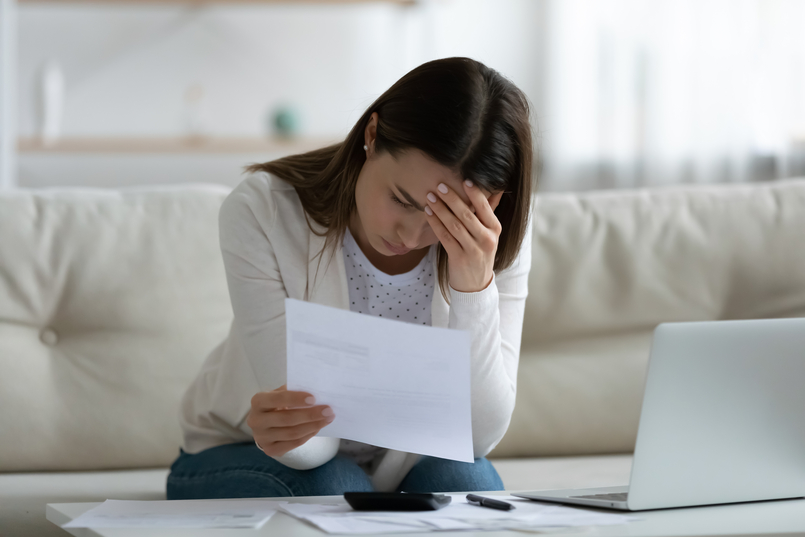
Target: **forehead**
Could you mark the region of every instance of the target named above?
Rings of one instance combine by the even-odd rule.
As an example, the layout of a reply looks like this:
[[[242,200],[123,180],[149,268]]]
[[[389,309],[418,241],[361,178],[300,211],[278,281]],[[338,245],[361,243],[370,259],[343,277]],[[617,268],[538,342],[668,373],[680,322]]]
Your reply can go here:
[[[435,161],[419,150],[411,149],[403,152],[394,157],[387,155],[390,169],[388,176],[390,182],[403,188],[424,205],[424,200],[427,193],[435,191],[439,183],[444,183],[458,194],[466,202],[470,201],[464,190],[461,183],[464,179],[461,174]]]

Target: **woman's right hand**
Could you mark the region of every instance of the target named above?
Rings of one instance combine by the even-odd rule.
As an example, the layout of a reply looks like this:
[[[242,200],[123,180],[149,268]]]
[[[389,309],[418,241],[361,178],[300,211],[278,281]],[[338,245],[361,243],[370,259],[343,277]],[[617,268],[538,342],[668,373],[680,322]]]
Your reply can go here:
[[[278,457],[304,444],[335,418],[330,406],[322,405],[315,406],[315,398],[307,392],[289,391],[284,385],[272,391],[256,393],[251,400],[251,409],[247,418],[247,424],[252,429],[255,442],[269,456]]]

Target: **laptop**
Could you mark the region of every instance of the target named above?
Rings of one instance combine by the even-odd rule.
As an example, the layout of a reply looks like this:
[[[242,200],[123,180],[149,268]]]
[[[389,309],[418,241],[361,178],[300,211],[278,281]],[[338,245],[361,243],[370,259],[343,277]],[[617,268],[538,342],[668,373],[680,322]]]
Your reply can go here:
[[[632,511],[781,499],[802,498],[805,494],[805,318],[671,323],[660,324],[654,331],[629,486],[523,492],[512,495],[530,499]]]

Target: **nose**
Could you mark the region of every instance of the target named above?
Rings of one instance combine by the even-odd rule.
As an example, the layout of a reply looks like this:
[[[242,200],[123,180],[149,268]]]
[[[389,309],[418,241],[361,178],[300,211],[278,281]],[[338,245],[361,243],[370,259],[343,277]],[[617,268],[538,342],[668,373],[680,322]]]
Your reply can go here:
[[[426,219],[422,225],[414,227],[415,226],[406,227],[401,229],[399,235],[405,247],[411,249],[415,249],[419,247],[422,242],[422,237],[430,227]]]

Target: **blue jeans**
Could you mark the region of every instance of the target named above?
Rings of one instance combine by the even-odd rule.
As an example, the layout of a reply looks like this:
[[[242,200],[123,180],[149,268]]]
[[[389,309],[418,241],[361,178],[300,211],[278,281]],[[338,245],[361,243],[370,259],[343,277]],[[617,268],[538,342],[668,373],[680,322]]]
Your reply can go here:
[[[217,446],[193,455],[182,451],[172,466],[167,481],[167,499],[186,499],[339,495],[349,491],[373,491],[370,477],[351,459],[337,456],[322,466],[308,470],[296,470],[285,466],[261,452],[253,442]],[[475,459],[474,463],[466,463],[431,457],[422,457],[402,481],[397,490],[409,492],[437,492],[503,490],[503,483],[491,463],[485,458]]]

